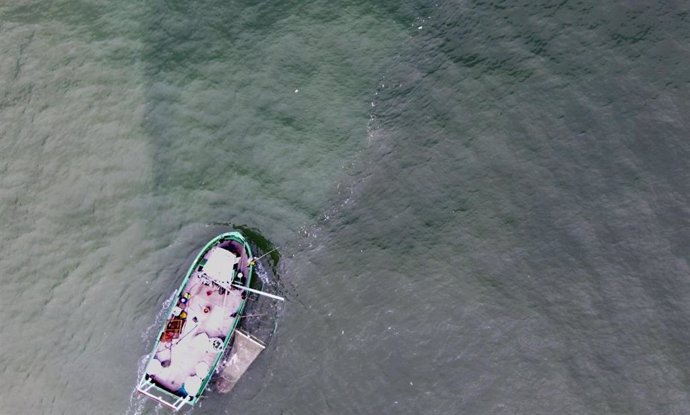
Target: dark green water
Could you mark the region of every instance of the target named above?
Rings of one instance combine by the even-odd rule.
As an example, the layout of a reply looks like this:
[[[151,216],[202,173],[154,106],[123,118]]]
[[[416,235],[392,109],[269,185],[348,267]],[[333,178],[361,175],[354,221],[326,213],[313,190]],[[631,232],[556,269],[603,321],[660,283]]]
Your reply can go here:
[[[134,395],[135,382],[160,320],[162,307],[202,243],[234,222],[256,229],[282,250],[281,271],[288,297],[270,346],[229,396],[209,392],[194,414],[680,414],[690,412],[690,266],[689,171],[690,141],[690,8],[686,2],[605,4],[600,2],[342,2],[5,1],[0,4],[0,263],[2,324],[0,331],[0,414],[145,414],[166,412]]]

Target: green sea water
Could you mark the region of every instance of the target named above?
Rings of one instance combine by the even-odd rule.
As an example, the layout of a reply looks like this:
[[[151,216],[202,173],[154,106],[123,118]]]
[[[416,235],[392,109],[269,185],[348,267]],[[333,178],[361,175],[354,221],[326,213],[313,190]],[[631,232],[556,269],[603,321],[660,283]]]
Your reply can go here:
[[[407,1],[399,2],[92,1],[0,1],[0,282],[4,288],[0,297],[0,414],[163,414],[165,410],[137,396],[133,390],[161,318],[163,306],[204,241],[236,224],[253,228],[280,248],[282,289],[288,298],[267,349],[229,396],[210,391],[193,414],[678,414],[690,411],[690,317],[689,216],[690,10],[684,2],[605,4],[598,2]]]

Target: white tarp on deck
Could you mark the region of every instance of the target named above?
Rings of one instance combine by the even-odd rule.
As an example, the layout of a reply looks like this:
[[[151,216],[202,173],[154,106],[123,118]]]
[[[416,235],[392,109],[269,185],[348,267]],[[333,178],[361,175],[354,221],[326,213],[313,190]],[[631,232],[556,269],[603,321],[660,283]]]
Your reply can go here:
[[[233,266],[241,259],[229,251],[216,247],[211,252],[207,262],[204,266],[204,273],[214,280],[221,283],[231,283],[233,276]]]

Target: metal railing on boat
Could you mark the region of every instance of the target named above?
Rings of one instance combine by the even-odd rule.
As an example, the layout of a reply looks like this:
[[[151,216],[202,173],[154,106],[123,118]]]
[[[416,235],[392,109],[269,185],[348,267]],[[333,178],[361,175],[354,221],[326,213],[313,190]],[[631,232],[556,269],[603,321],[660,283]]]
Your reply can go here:
[[[149,392],[152,389],[160,390],[151,379],[144,377],[137,387],[137,391],[174,410],[177,411],[182,408],[186,404],[192,404],[192,397],[182,397],[174,396],[166,392],[162,395],[155,395]]]

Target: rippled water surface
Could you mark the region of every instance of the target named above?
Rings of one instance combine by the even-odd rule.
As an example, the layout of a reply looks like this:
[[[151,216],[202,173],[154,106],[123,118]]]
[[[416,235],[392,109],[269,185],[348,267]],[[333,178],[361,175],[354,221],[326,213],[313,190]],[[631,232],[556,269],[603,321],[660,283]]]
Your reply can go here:
[[[24,0],[0,2],[0,273],[3,322],[0,329],[0,414],[162,414],[166,411],[133,394],[137,377],[161,319],[163,306],[203,242],[236,224],[256,229],[280,249],[283,290],[288,297],[271,344],[229,396],[210,391],[194,414],[681,414],[690,412],[690,218],[690,167],[690,9],[686,2],[529,2],[439,1],[325,2]]]

